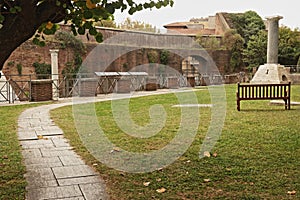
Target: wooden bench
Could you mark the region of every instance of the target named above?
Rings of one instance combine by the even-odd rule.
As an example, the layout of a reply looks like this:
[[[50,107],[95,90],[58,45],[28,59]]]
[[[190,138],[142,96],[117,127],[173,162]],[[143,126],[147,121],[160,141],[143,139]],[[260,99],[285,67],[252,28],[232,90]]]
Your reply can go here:
[[[237,94],[236,93],[237,103],[237,110],[240,111],[240,101],[245,100],[284,100],[285,104],[285,109],[291,110],[290,109],[290,105],[291,87],[291,83],[273,84],[242,84],[238,83]]]

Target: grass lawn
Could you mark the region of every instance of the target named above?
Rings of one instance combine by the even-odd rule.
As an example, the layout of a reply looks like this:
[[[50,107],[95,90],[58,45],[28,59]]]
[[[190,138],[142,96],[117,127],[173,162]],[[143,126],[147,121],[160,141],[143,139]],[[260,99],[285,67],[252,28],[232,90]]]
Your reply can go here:
[[[76,131],[71,107],[65,107],[57,109],[51,112],[51,116],[64,131],[71,144],[80,155],[101,174],[107,184],[107,189],[111,199],[246,199],[300,199],[300,128],[297,122],[300,117],[300,107],[292,106],[292,110],[286,112],[283,106],[271,106],[268,101],[241,101],[241,112],[237,112],[235,97],[236,85],[226,86],[227,102],[226,120],[222,134],[217,144],[211,152],[214,156],[207,158],[199,159],[199,151],[211,119],[211,108],[199,108],[200,113],[200,124],[195,140],[187,151],[174,163],[163,169],[149,173],[141,173],[137,174],[118,171],[101,164],[84,147]],[[97,103],[95,108],[99,123],[108,138],[118,146],[128,151],[137,152],[147,152],[161,148],[169,142],[176,134],[180,120],[180,109],[170,107],[179,103],[173,94],[153,96],[131,99],[130,104],[130,111],[135,122],[140,125],[145,125],[149,120],[149,109],[151,105],[158,104],[164,106],[167,114],[166,126],[155,136],[145,139],[134,138],[123,133],[114,121],[110,102]],[[210,103],[208,90],[198,90],[196,93],[200,104]],[[292,86],[292,101],[300,101],[300,86]],[[166,191],[156,191],[162,188]],[[15,129],[14,124],[11,131]],[[12,180],[17,179],[13,176]]]
[[[22,162],[22,156],[20,151],[21,149],[20,145],[18,141],[17,130],[17,121],[20,114],[27,108],[42,104],[27,104],[29,105],[7,106],[0,106],[1,119],[0,122],[0,185],[0,199],[6,200],[9,199],[25,199],[25,190],[26,182],[23,176],[25,172],[25,167]]]

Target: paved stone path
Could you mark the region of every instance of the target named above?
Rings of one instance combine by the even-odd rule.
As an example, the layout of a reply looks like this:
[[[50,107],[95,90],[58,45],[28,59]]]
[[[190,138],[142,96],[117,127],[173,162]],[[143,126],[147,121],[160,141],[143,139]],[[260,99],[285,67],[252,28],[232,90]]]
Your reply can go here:
[[[56,104],[46,105],[25,110],[19,117],[18,124],[18,136],[23,149],[22,152],[27,172],[25,176],[28,183],[26,198],[28,200],[58,200],[62,199],[75,200],[92,200],[109,199],[105,191],[105,183],[93,169],[85,164],[82,160],[72,149],[63,135],[63,131],[53,123],[50,117],[49,110],[73,104],[69,99],[65,102],[60,102]],[[90,98],[82,98],[81,103],[97,101],[105,101],[113,99],[128,98],[128,94],[112,95],[99,95],[96,99]],[[135,97],[174,92],[174,90],[160,90],[155,92],[140,92],[134,93],[131,97]],[[188,90],[178,90],[184,92]]]
[[[105,192],[105,186],[104,182],[92,168],[86,165],[76,153],[72,149],[65,138],[63,136],[63,131],[55,125],[51,119],[50,120],[49,110],[70,104],[68,103],[61,104],[57,104],[49,105],[28,109],[20,115],[18,123],[19,127],[18,133],[20,142],[23,148],[22,152],[27,171],[25,175],[27,182],[28,182],[26,200],[54,199],[95,200],[108,199],[108,198]]]

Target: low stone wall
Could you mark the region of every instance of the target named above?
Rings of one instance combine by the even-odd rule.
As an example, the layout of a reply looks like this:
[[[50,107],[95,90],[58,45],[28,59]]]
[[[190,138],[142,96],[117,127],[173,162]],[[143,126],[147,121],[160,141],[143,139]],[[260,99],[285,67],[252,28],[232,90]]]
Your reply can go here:
[[[39,102],[40,101],[47,101],[52,100],[52,80],[48,80],[49,79],[45,80],[32,80],[31,83],[31,101]]]
[[[291,81],[292,82],[290,83],[296,85],[294,84],[299,85],[300,85],[300,74],[290,74],[289,77]]]

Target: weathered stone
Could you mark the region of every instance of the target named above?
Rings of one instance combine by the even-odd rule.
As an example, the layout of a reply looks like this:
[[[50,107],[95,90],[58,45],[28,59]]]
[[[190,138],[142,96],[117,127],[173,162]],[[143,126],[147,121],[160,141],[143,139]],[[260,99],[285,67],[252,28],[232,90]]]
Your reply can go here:
[[[56,167],[52,169],[54,174],[57,179],[69,178],[76,177],[84,177],[98,174],[94,172],[89,166],[85,165],[79,165],[77,166],[72,166]]]

